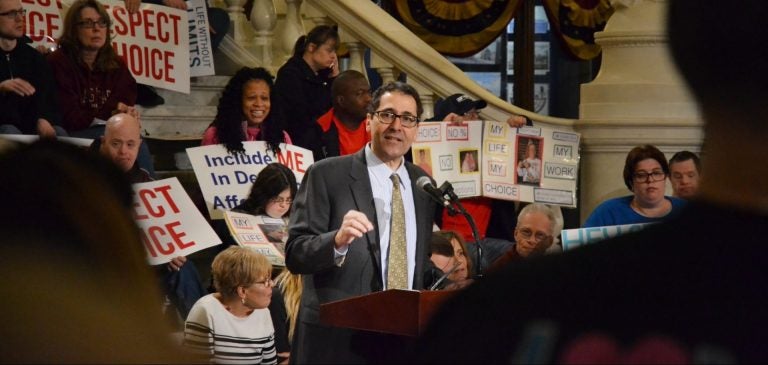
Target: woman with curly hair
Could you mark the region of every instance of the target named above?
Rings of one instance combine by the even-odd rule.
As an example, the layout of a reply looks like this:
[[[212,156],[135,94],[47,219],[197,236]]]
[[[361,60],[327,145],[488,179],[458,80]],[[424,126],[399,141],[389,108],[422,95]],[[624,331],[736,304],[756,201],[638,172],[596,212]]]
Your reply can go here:
[[[215,119],[203,134],[202,145],[219,144],[224,144],[229,154],[244,153],[243,141],[265,141],[269,150],[276,154],[280,149],[279,143],[292,144],[289,136],[283,129],[282,117],[277,104],[272,104],[274,83],[272,75],[264,68],[255,68],[243,67],[233,76],[225,87],[220,98]]]

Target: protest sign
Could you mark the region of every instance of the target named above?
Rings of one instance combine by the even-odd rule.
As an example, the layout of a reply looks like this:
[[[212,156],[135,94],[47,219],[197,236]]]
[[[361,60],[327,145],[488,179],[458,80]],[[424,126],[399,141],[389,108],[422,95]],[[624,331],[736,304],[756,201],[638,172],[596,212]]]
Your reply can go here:
[[[549,126],[513,128],[502,122],[488,121],[473,121],[457,125],[445,122],[420,124],[418,134],[412,150],[413,161],[432,175],[438,185],[445,181],[450,181],[458,197],[484,196],[496,199],[544,203],[575,207],[579,154],[578,150],[580,135],[569,129]]]
[[[221,241],[194,204],[176,178],[171,178],[152,182],[134,184],[134,202],[133,206],[134,218],[141,231],[141,238],[148,253],[148,260],[151,265],[163,264],[178,256],[184,256],[221,243]]]
[[[186,150],[212,219],[223,219],[221,210],[234,208],[247,198],[249,191],[259,172],[270,163],[277,162],[286,166],[294,172],[297,181],[301,181],[307,168],[314,162],[313,153],[306,149],[294,145],[280,144],[281,152],[276,155],[269,150],[265,142],[261,141],[243,142],[245,153],[241,154],[229,154],[223,144],[189,148]]]
[[[249,248],[266,256],[272,265],[279,266],[285,266],[285,252],[284,247],[288,237],[286,223],[281,219],[262,215],[256,216],[243,213],[228,211],[222,213],[233,238],[238,245]]]
[[[186,0],[187,7],[189,34],[189,52],[190,76],[195,77],[213,75],[215,74],[213,54],[213,50],[211,40],[210,28],[205,0]]]
[[[483,156],[483,195],[497,199],[544,203],[576,207],[576,184],[579,157],[578,150],[580,135],[572,131],[549,126],[513,128],[504,122],[486,121],[484,125]]]
[[[561,230],[561,239],[563,251],[567,251],[581,246],[597,242],[624,234],[639,231],[650,225],[647,223],[642,223],[638,224],[633,224],[608,226]]]
[[[113,47],[118,55],[125,60],[130,71],[139,83],[189,94],[190,90],[189,42],[189,32],[187,11],[164,6],[142,3],[138,12],[131,14],[125,9],[123,1],[111,0],[102,0],[113,23],[111,30]]]
[[[60,38],[63,27],[63,18],[61,12],[62,6],[59,1],[51,0],[22,0],[22,5],[27,11],[25,19],[26,23],[26,34],[32,41],[31,46],[36,47],[41,45],[50,50],[56,49],[56,40]]]
[[[412,148],[413,162],[431,175],[438,185],[444,181],[448,181],[453,185],[455,194],[460,197],[476,196],[481,194],[480,189],[481,178],[480,171],[481,153],[480,149],[482,134],[482,122],[474,121],[458,125],[441,122],[425,122],[419,124],[415,143]]]

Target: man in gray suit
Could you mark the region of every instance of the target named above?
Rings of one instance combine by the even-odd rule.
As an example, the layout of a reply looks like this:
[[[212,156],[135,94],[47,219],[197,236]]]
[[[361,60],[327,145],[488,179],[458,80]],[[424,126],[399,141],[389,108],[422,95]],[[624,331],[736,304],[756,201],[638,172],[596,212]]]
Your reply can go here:
[[[307,170],[294,202],[286,248],[286,265],[291,272],[305,275],[297,329],[293,344],[292,361],[296,363],[359,363],[366,360],[359,347],[351,345],[360,335],[351,330],[322,326],[319,321],[320,304],[396,287],[387,276],[389,267],[407,267],[407,289],[422,289],[428,258],[428,247],[435,207],[427,194],[416,188],[415,181],[427,173],[403,158],[415,139],[419,118],[423,110],[417,90],[405,83],[393,82],[383,86],[374,93],[365,128],[371,133],[371,143],[355,154],[319,161]],[[399,247],[394,243],[390,251],[390,241],[403,242],[399,239],[390,239],[393,216],[400,212],[392,192],[397,189],[401,192],[405,231],[405,253],[408,265],[389,265],[389,254]]]

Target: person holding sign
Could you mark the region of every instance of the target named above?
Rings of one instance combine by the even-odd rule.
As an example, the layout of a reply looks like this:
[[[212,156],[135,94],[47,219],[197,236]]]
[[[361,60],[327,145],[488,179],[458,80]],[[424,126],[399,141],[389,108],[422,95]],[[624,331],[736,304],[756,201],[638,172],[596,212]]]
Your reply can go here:
[[[271,163],[259,172],[247,198],[240,204],[231,210],[257,216],[265,215],[269,217],[282,219],[287,226],[290,209],[297,190],[297,183],[293,171],[283,164],[277,163]],[[221,239],[224,243],[219,246],[222,250],[235,243],[224,220],[214,220]],[[287,233],[283,231],[275,231],[281,241],[287,240]]]
[[[288,224],[288,217],[292,203],[297,191],[297,183],[293,171],[281,163],[270,163],[258,175],[252,187],[247,199],[233,210],[253,215],[265,215],[270,217],[283,219],[286,225]],[[270,312],[275,330],[275,343],[279,359],[283,362],[290,357],[290,339],[295,327],[298,304],[297,299],[301,292],[301,280],[299,275],[292,274],[284,268],[276,280],[278,284],[278,290],[273,292],[272,301],[269,306]],[[287,233],[284,229],[264,233],[269,236],[271,234],[282,243],[287,239]],[[290,300],[293,306],[286,306],[286,300]]]
[[[594,227],[616,225],[657,222],[671,218],[679,214],[686,202],[678,198],[664,196],[666,179],[669,174],[666,156],[653,145],[644,145],[633,148],[627,155],[623,173],[624,181],[628,189],[633,192],[633,195],[607,200],[596,207],[584,223],[583,227]]]
[[[305,36],[298,38],[294,46],[293,55],[277,72],[276,93],[279,104],[286,106],[285,117],[289,124],[286,127],[295,140],[296,145],[315,151],[319,149],[320,136],[321,132],[316,120],[332,108],[331,89],[335,77],[340,73],[336,51],[340,39],[335,28],[327,25],[319,25],[314,28]]]
[[[36,50],[22,41],[24,37],[26,12],[20,0],[0,0],[0,111],[0,134],[36,134],[43,137],[67,136],[66,131],[58,125],[59,117],[55,99],[55,86],[52,72],[44,57]]]
[[[121,113],[113,116],[106,123],[104,136],[94,141],[90,149],[98,152],[112,161],[122,170],[126,173],[131,183],[149,182],[153,180],[146,171],[140,168],[136,163],[137,155],[142,141],[140,135],[140,126],[138,120],[130,114]],[[159,265],[155,271],[162,285],[163,291],[171,302],[175,305],[181,317],[185,318],[194,304],[204,293],[199,274],[194,264],[188,263],[185,256],[174,257],[167,265]]]
[[[241,153],[245,151],[241,142],[248,141],[266,141],[269,150],[276,154],[280,149],[280,143],[292,144],[291,138],[283,128],[282,115],[277,107],[278,103],[272,103],[274,92],[274,83],[272,75],[264,68],[255,68],[243,67],[231,78],[225,87],[220,98],[215,119],[203,134],[202,145],[224,144],[230,154]]]
[[[48,61],[53,71],[57,86],[57,97],[64,127],[71,137],[98,139],[104,134],[104,125],[111,116],[118,113],[127,113],[139,120],[139,111],[134,107],[137,93],[137,84],[127,67],[125,61],[118,56],[112,47],[111,20],[103,5],[96,0],[78,0],[71,5],[65,19],[60,42],[60,48],[48,55]],[[154,171],[151,153],[146,144],[141,144],[138,157],[139,165],[154,176]]]
[[[267,308],[271,300],[274,283],[271,277],[272,266],[266,257],[248,248],[233,245],[217,255],[211,265],[211,273],[216,292],[205,296],[195,303],[185,323],[184,344],[202,357],[202,362],[219,363],[277,364],[277,355],[275,349],[273,325]]]
[[[304,285],[292,358],[294,363],[360,363],[366,359],[352,344],[359,334],[354,331],[320,325],[319,306],[325,303],[388,289],[421,289],[424,285],[424,272],[427,268],[429,240],[431,236],[435,206],[428,194],[418,189],[414,182],[426,172],[403,159],[416,137],[419,118],[423,110],[418,92],[410,85],[400,82],[390,82],[374,92],[366,127],[371,134],[371,143],[355,154],[325,159],[310,166],[305,174],[294,203],[286,248],[286,265],[291,272],[303,275]]]

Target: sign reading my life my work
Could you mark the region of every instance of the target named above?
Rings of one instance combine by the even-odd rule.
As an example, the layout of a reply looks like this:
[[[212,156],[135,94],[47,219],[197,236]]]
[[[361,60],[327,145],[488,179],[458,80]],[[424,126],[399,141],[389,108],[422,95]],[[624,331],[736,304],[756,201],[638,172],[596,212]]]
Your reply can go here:
[[[223,219],[222,210],[228,210],[234,208],[246,199],[259,172],[271,163],[280,163],[288,167],[294,172],[297,182],[301,181],[307,168],[314,162],[312,151],[294,145],[280,144],[280,152],[276,155],[268,150],[266,143],[260,140],[252,142],[242,142],[246,152],[242,154],[229,154],[223,145],[213,145],[189,148],[186,150],[202,192],[209,212],[212,219]]]
[[[150,182],[134,184],[134,202],[133,206],[134,218],[141,231],[141,238],[147,251],[149,264],[154,265],[166,263],[177,256],[186,256],[197,251],[220,244],[222,242],[194,204],[176,178],[172,178]]]

